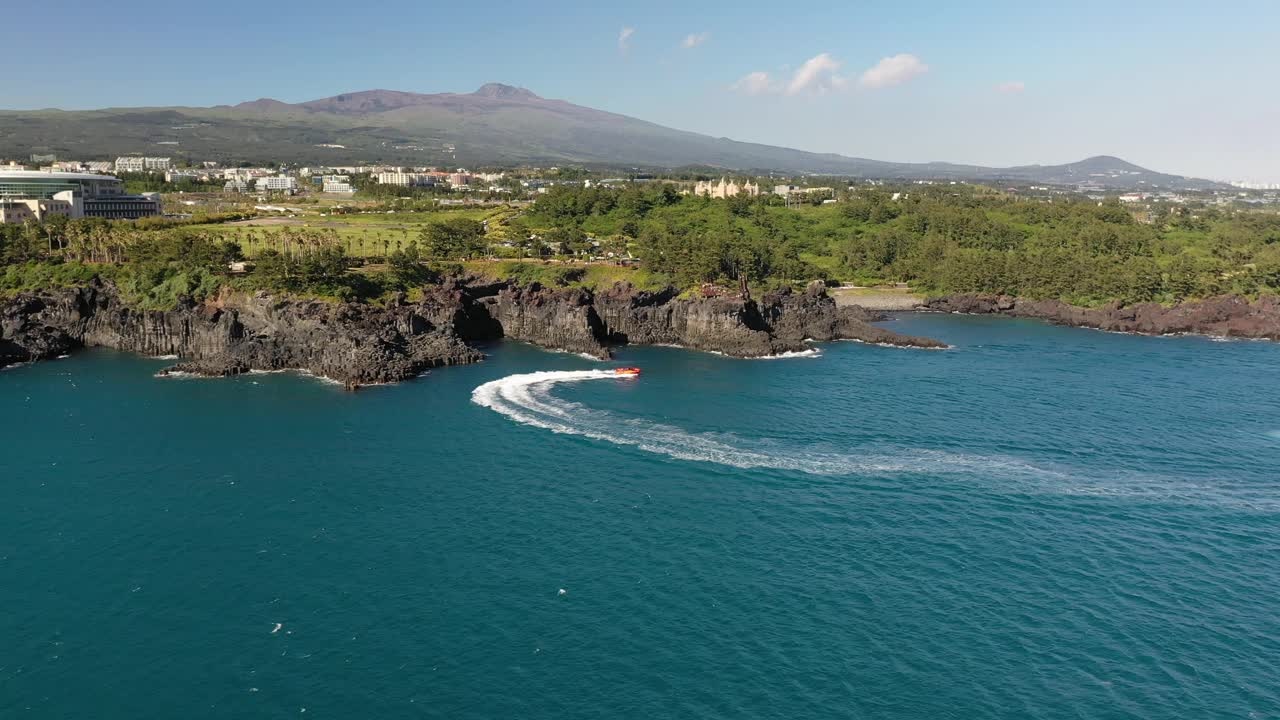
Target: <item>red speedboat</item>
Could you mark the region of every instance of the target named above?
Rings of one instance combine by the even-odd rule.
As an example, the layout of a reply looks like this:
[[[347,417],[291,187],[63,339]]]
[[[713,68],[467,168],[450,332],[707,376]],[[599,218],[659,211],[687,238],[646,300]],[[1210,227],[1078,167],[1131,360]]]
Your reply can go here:
[[[638,376],[641,372],[640,368],[636,367],[624,367],[622,368],[617,368],[613,371],[616,375],[629,376]]]

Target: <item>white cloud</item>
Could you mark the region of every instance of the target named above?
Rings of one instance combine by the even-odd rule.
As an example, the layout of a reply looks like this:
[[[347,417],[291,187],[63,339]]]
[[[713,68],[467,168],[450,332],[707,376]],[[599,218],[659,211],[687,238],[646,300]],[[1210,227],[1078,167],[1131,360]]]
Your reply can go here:
[[[742,92],[748,95],[759,95],[774,92],[777,88],[776,84],[767,72],[752,72],[738,80],[730,86],[731,90]]]
[[[836,74],[843,64],[828,53],[822,53],[806,61],[795,73],[785,89],[785,93],[789,95],[795,95],[806,92],[812,92],[820,94],[843,88],[847,83],[846,79]]]
[[[707,41],[710,37],[710,32],[702,32],[700,33],[693,33],[686,36],[681,43],[681,47],[685,49],[690,49],[698,47]]]
[[[1021,81],[1010,81],[998,84],[996,87],[997,92],[1008,94],[1015,94],[1022,93],[1025,89],[1025,83]]]
[[[904,53],[884,58],[873,67],[867,70],[860,76],[859,83],[862,87],[870,89],[877,89],[889,87],[904,83],[928,71],[929,67],[914,55]]]
[[[785,81],[777,80],[765,72],[752,72],[731,85],[731,89],[753,95],[779,93],[791,96],[806,94],[820,95],[850,88],[850,79],[839,73],[844,64],[829,53],[822,53],[807,60],[792,73],[790,79]],[[862,73],[858,80],[859,86],[869,89],[877,89],[901,84],[928,71],[929,67],[916,56],[909,54],[900,54],[883,59],[873,67]]]
[[[632,27],[623,27],[619,33],[617,42],[619,51],[625,54],[630,48],[630,41],[636,29]]]

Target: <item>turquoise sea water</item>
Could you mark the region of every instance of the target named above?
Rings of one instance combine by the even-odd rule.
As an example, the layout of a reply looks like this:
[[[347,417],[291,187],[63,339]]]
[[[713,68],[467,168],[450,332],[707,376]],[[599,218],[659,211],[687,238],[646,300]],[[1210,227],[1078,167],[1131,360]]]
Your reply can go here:
[[[0,718],[438,717],[443,718],[1279,718],[1280,706],[1280,344],[1112,335],[1003,319],[905,315],[892,328],[949,340],[956,348],[934,353],[841,343],[822,346],[820,357],[751,362],[671,349],[625,349],[617,362],[645,367],[639,380],[593,376],[607,365],[511,343],[493,347],[488,362],[355,393],[290,373],[221,380],[153,378],[165,362],[99,350],[0,374]]]

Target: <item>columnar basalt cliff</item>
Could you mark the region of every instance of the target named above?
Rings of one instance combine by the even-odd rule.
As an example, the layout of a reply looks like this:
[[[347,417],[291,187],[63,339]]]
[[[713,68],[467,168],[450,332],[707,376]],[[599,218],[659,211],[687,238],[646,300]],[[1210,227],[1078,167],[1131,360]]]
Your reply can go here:
[[[113,284],[95,282],[84,287],[24,294],[0,306],[0,365],[51,358],[83,346],[109,347],[153,356],[176,355],[183,361],[169,370],[217,376],[230,375],[256,370],[299,369],[355,386],[404,380],[431,368],[479,361],[484,355],[471,345],[504,337],[607,359],[612,344],[671,344],[748,358],[806,349],[806,341],[844,339],[927,348],[946,347],[937,341],[902,335],[868,324],[879,317],[855,307],[838,308],[819,283],[802,292],[782,291],[759,301],[732,297],[680,298],[674,291],[646,292],[621,283],[605,292],[450,280],[427,288],[416,303],[399,296],[384,305],[324,302],[229,292],[201,303],[186,300],[170,311],[146,311],[130,308]]]
[[[609,357],[609,351],[602,341],[602,324],[592,302],[592,293],[582,289],[545,289],[536,284],[528,287],[509,287],[501,290],[485,303],[504,337],[527,342],[551,349],[561,350],[605,358]]]
[[[484,356],[461,340],[455,329],[457,320],[452,314],[441,324],[441,310],[451,299],[431,297],[414,306],[394,304],[385,307],[276,299],[270,295],[226,296],[201,304],[186,302],[169,311],[142,311],[129,308],[113,285],[94,283],[87,287],[21,296],[0,311],[0,364],[44,359],[80,346],[109,347],[153,356],[176,355],[185,361],[171,369],[208,375],[231,375],[253,370],[301,369],[353,386],[402,380],[433,367],[475,362]]]
[[[1181,334],[1199,334],[1212,336],[1280,340],[1280,297],[1264,296],[1255,302],[1239,296],[1225,296],[1167,306],[1154,303],[1145,303],[1125,306],[1115,303],[1094,309],[1074,306],[1055,300],[1029,300],[1006,296],[976,295],[953,295],[929,300],[925,307],[937,311],[976,314],[996,314],[1014,317],[1039,319],[1058,324],[1117,332],[1156,335]]]
[[[506,336],[547,347],[609,357],[609,346],[625,344],[671,345],[741,357],[761,357],[808,349],[807,341],[850,340],[924,348],[944,348],[945,344],[931,339],[906,336],[868,323],[885,318],[856,307],[837,307],[820,282],[801,292],[786,290],[765,296],[760,302],[733,296],[681,298],[672,288],[655,292],[639,290],[623,282],[596,294],[585,290],[558,290],[533,286],[503,290],[498,294],[495,315]]]

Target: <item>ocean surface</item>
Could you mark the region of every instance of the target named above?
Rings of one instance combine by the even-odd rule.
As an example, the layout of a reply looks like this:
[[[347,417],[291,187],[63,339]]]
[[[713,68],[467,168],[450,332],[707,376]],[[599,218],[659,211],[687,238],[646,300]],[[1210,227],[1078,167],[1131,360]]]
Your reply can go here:
[[[755,362],[665,348],[625,349],[612,364],[510,343],[493,346],[484,364],[435,371],[413,382],[352,392],[292,372],[216,380],[152,377],[167,361],[97,350],[0,374],[0,718],[1280,718],[1280,344],[1114,335],[998,318],[908,314],[888,326],[952,342],[945,352],[832,343],[809,356]],[[643,376],[624,380],[601,371],[620,365],[641,365]]]

